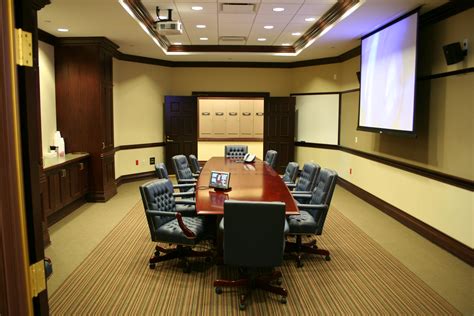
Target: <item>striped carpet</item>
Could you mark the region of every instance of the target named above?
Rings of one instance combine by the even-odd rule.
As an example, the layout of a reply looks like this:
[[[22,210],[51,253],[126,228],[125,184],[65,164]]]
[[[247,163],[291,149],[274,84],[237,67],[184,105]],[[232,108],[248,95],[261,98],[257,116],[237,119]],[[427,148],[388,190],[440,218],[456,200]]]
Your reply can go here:
[[[177,260],[159,263],[154,271],[148,268],[147,261],[155,246],[150,239],[142,204],[138,202],[135,206],[53,294],[49,301],[51,315],[77,315],[90,314],[113,315],[236,315],[242,312],[238,308],[238,290],[226,290],[220,295],[214,294],[213,279],[236,276],[234,270],[223,266],[216,266],[198,259],[193,263],[193,271],[189,274],[184,274]],[[257,315],[344,315],[349,314],[362,315],[375,314],[458,315],[458,311],[345,217],[335,208],[331,207],[323,235],[317,239],[321,247],[330,250],[332,259],[329,263],[315,256],[305,258],[303,268],[297,269],[293,260],[287,260],[281,268],[284,278],[283,285],[289,292],[287,305],[279,303],[277,295],[254,290],[248,302],[246,313]]]

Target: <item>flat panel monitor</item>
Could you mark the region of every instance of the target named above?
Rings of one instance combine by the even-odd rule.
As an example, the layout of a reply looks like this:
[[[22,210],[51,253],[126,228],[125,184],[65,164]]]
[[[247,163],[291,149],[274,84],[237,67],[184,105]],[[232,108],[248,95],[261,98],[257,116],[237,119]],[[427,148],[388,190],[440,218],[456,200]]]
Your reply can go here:
[[[230,174],[229,172],[219,171],[211,171],[210,178],[209,187],[219,190],[226,190],[230,189]]]

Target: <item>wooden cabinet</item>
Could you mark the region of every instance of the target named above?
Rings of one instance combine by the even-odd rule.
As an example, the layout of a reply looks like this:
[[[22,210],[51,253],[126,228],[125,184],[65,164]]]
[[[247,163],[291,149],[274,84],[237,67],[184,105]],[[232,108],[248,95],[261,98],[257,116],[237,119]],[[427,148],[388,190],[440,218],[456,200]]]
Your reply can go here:
[[[63,162],[45,168],[40,178],[40,192],[42,211],[46,219],[49,226],[85,202],[85,198],[88,192],[89,187],[88,170],[88,155],[83,155],[77,158],[67,159]]]
[[[116,194],[116,187],[114,169],[113,105],[113,90],[112,57],[117,48],[115,44],[105,38],[61,38],[55,48],[56,95],[57,126],[65,140],[67,152],[86,151],[90,153],[90,180],[89,201],[105,201]]]

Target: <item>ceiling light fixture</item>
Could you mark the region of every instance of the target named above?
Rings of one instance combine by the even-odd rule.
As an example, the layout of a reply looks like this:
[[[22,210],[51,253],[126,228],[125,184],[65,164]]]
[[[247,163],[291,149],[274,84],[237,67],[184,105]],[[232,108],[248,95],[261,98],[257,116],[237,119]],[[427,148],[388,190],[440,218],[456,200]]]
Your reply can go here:
[[[293,36],[299,36],[302,34],[299,32],[294,32],[290,34]]]
[[[195,11],[199,11],[203,10],[203,7],[201,6],[192,6],[191,9]]]
[[[58,28],[57,31],[62,32],[69,32],[69,29],[65,28]]]
[[[266,38],[258,38],[257,41],[264,42],[262,41],[266,41]]]
[[[175,42],[172,44],[177,45],[182,45],[182,43],[180,42]]]
[[[275,27],[272,25],[268,25],[264,26],[264,29],[272,29]]]
[[[200,25],[196,25],[196,28],[202,29],[206,28],[206,25],[204,25],[198,24]]]
[[[310,18],[305,18],[305,21],[310,22],[312,22],[316,20],[316,18],[312,17],[308,17]]]
[[[290,43],[283,43],[282,46],[290,46]]]
[[[274,10],[272,11],[277,12],[283,12],[285,9],[281,7],[276,7],[272,9]]]
[[[209,39],[206,37],[201,37],[200,40],[202,41],[206,41]]]

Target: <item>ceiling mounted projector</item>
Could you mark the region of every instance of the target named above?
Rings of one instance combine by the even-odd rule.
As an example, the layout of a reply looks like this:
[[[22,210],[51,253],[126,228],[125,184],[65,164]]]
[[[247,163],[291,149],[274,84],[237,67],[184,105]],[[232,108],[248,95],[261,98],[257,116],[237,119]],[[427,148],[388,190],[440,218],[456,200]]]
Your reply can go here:
[[[167,18],[160,18],[160,10],[158,6],[156,8],[157,21],[156,19],[154,26],[158,33],[162,35],[178,35],[182,34],[183,30],[182,25],[179,21],[173,21],[172,18],[172,9],[167,9],[168,13],[168,14]]]

